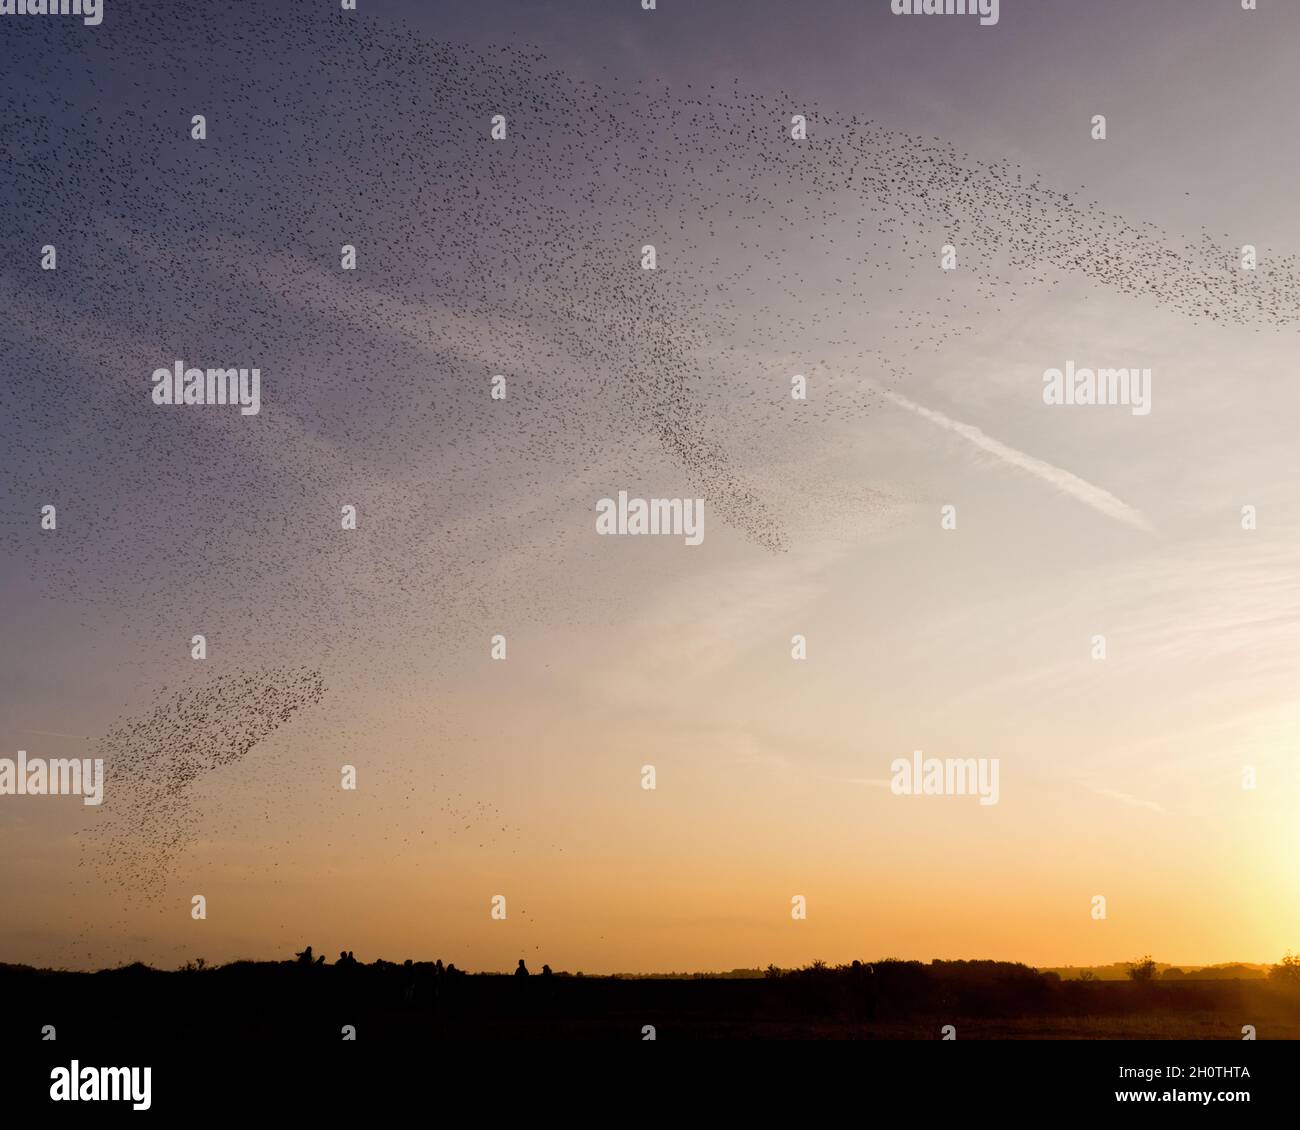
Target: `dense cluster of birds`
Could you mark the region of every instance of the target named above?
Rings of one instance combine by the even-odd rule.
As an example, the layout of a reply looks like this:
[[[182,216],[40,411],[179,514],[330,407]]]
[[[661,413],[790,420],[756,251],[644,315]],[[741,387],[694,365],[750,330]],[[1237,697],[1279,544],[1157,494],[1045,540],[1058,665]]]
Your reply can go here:
[[[1300,288],[1296,257],[1264,255],[1258,271],[1238,271],[1235,249],[1203,232],[1193,239],[1117,215],[1004,161],[988,160],[851,115],[797,107],[787,94],[729,82],[703,88],[576,80],[528,49],[473,50],[303,2],[264,6],[163,5],[115,10],[112,32],[77,36],[56,20],[7,27],[13,81],[31,96],[3,120],[5,224],[0,231],[0,415],[6,472],[0,485],[0,549],[59,599],[75,599],[122,635],[122,662],[155,674],[160,640],[179,658],[191,631],[205,631],[228,672],[124,723],[103,740],[118,838],[105,841],[122,882],[145,883],[181,850],[192,826],[194,785],[321,701],[326,676],[334,693],[401,682],[418,647],[456,665],[493,629],[592,614],[574,557],[590,557],[593,500],[644,480],[659,494],[705,497],[710,515],[766,553],[787,550],[809,503],[852,518],[890,501],[844,485],[808,454],[813,436],[866,420],[913,355],[970,330],[983,310],[1074,276],[1198,321],[1270,328],[1295,324]],[[178,359],[195,366],[261,366],[263,412],[154,406],[148,376]],[[825,374],[806,404],[790,400],[790,373]],[[940,282],[939,247],[957,248],[962,285]],[[57,505],[57,533],[38,527],[43,504]],[[340,530],[341,505],[357,506],[358,530]],[[58,270],[38,269],[44,244],[57,246]],[[808,139],[791,138],[792,113],[808,115]],[[357,271],[341,270],[342,245],[357,248]],[[191,139],[192,115],[206,117],[206,140]],[[489,396],[494,375],[506,376],[506,399]],[[490,137],[492,116],[505,116],[506,138]],[[644,245],[655,245],[657,269],[642,269]],[[906,278],[933,290],[921,305]]]
[[[104,760],[104,794],[113,801],[86,834],[93,847],[88,854],[102,875],[120,884],[128,897],[134,894],[155,895],[161,888],[170,865],[192,836],[198,816],[194,802],[194,786],[212,771],[238,763],[264,739],[324,698],[325,682],[319,671],[275,669],[224,676],[168,694],[148,713],[120,722],[96,743],[90,756]]]

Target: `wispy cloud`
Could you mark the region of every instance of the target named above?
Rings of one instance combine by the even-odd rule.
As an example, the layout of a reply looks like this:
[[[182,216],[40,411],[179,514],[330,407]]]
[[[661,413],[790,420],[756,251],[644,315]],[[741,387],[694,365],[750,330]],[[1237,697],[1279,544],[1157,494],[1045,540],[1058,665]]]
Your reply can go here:
[[[1162,813],[1166,811],[1160,804],[1154,801],[1142,799],[1117,790],[1094,788],[1094,792],[1101,796],[1109,798],[1131,807],[1143,808]]]

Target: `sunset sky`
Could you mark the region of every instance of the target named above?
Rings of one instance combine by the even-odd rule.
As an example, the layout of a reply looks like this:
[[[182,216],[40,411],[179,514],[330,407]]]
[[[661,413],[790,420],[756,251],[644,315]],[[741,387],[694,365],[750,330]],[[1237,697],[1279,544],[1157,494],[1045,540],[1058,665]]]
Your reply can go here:
[[[1273,962],[1300,945],[1300,528],[1296,318],[1200,318],[1085,272],[997,256],[914,215],[876,245],[874,199],[820,187],[848,115],[992,167],[1004,161],[1174,249],[1213,242],[1230,271],[1247,243],[1283,301],[1297,296],[1300,158],[1294,139],[1300,7],[1219,0],[1002,0],[999,22],[891,16],[887,0],[553,3],[360,1],[376,54],[317,56],[316,5],[257,3],[176,23],[129,0],[105,0],[104,25],[0,26],[6,219],[0,230],[0,757],[106,757],[103,810],[70,798],[0,796],[0,961],[59,967],[287,958],[299,949],[507,970],[518,960],[587,972],[711,970],[880,958],[995,958],[1036,964]],[[158,882],[141,886],[85,834],[114,815],[111,730],[213,680],[275,669],[319,670],[326,694],[186,792],[181,845]],[[669,341],[695,371],[690,433],[716,442],[751,509],[670,448],[643,398]],[[262,366],[262,414],[150,405],[149,373],[175,361]],[[706,499],[705,540],[596,536],[595,504],[618,493]],[[1152,369],[1152,410],[1043,404],[1043,371],[1067,363]],[[891,761],[927,757],[1000,759],[1000,801],[892,794]],[[497,71],[474,64],[435,97],[419,78],[429,43],[474,59],[531,58],[528,80],[493,94]],[[769,138],[691,134],[693,105],[784,106]],[[663,256],[645,306],[590,298],[646,241]],[[597,113],[538,139],[549,93],[609,110],[622,135],[583,159],[607,123]],[[759,159],[795,112],[813,123],[797,177]],[[620,177],[600,157],[665,137],[662,178]],[[464,200],[518,184],[488,228],[465,224]],[[484,139],[498,103],[520,146],[504,157]],[[459,303],[459,274],[483,271],[502,291]],[[730,194],[738,183],[790,210],[777,223]],[[96,182],[84,138],[100,138],[115,174]],[[428,128],[447,148],[407,153],[404,131]],[[357,242],[363,270],[344,280],[337,246]],[[514,382],[504,411],[486,393],[497,372]],[[187,135],[196,113],[210,119],[201,159]],[[796,219],[811,192],[835,221]],[[58,532],[39,530],[40,505],[58,502]],[[809,376],[808,404],[790,401],[792,373]],[[57,272],[38,269],[44,243],[60,247]],[[940,271],[939,248],[953,238],[959,268]],[[359,506],[358,530],[338,529],[344,503]],[[207,634],[209,658],[189,658],[193,633]],[[544,288],[517,264],[547,260]],[[783,549],[753,533],[780,527]]]

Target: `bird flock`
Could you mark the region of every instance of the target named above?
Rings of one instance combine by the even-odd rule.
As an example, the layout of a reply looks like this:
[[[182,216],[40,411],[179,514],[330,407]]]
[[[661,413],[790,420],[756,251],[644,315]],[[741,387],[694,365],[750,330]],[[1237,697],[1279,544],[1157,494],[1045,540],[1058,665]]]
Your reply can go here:
[[[87,830],[88,853],[100,874],[121,887],[126,897],[156,894],[173,861],[192,836],[197,822],[191,787],[211,771],[238,762],[270,734],[322,700],[326,688],[320,672],[307,670],[266,670],[227,675],[168,695],[149,713],[119,723],[98,742],[93,756],[104,759],[106,789],[115,799],[104,820]]]
[[[1258,271],[1242,272],[1227,238],[1185,235],[1111,212],[1016,165],[737,80],[697,87],[573,77],[528,48],[472,49],[303,1],[268,6],[120,5],[96,35],[44,20],[5,29],[12,77],[30,96],[3,113],[5,223],[0,229],[0,399],[5,471],[0,487],[0,551],[55,600],[77,603],[91,625],[121,634],[120,662],[153,687],[100,742],[108,776],[105,822],[92,836],[116,883],[153,891],[194,837],[194,789],[338,695],[404,685],[413,651],[427,655],[430,673],[462,665],[495,624],[548,626],[593,616],[574,557],[592,565],[592,501],[646,473],[668,493],[706,498],[710,516],[758,554],[788,551],[811,510],[851,519],[888,503],[866,490],[849,493],[808,455],[880,409],[879,390],[906,379],[909,358],[973,330],[983,313],[1072,277],[1200,323],[1275,329],[1296,324],[1300,284],[1296,257],[1264,254]],[[158,408],[149,401],[150,372],[174,362],[262,369],[262,413]],[[212,676],[172,677],[191,632],[203,630],[221,662]],[[448,801],[456,820],[473,810],[507,836],[509,822],[486,800]],[[793,372],[828,374],[807,403],[790,400]],[[940,247],[957,249],[961,285],[940,285]],[[340,506],[357,506],[358,530],[340,529]],[[44,504],[57,506],[57,531],[39,528]],[[57,270],[38,269],[45,244],[57,247]],[[808,138],[791,137],[793,114],[807,116]],[[340,269],[343,246],[356,247],[357,270]],[[205,116],[206,138],[191,137],[193,115]],[[506,377],[506,398],[489,395],[496,374]],[[656,269],[642,269],[644,246],[656,247]],[[934,286],[922,305],[907,280]]]

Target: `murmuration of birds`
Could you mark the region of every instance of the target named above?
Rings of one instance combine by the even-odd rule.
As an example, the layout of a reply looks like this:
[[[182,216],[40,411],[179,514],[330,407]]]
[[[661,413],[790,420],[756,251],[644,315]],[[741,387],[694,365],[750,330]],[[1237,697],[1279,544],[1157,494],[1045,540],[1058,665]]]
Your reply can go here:
[[[3,197],[41,205],[9,210],[0,233],[0,348],[6,361],[0,401],[6,468],[0,479],[0,550],[55,596],[143,636],[178,638],[177,612],[244,644],[245,668],[157,705],[102,740],[112,831],[95,831],[119,879],[147,885],[161,877],[194,828],[193,783],[248,755],[269,733],[318,700],[335,657],[371,647],[378,679],[393,637],[452,638],[497,616],[541,624],[590,613],[583,584],[561,582],[578,531],[590,535],[590,504],[647,462],[681,480],[663,494],[706,498],[710,514],[763,554],[787,551],[812,489],[825,513],[838,505],[796,453],[810,432],[864,423],[880,403],[875,388],[905,377],[908,357],[971,331],[981,313],[1072,277],[1199,323],[1271,329],[1295,326],[1300,305],[1297,257],[1265,254],[1257,271],[1241,272],[1226,237],[1188,236],[1107,210],[1016,165],[823,106],[809,115],[806,141],[789,138],[790,94],[730,82],[692,87],[574,79],[529,49],[474,50],[375,22],[324,16],[307,0],[266,6],[121,5],[110,34],[78,35],[67,21],[16,22],[5,30],[11,81],[29,96],[0,123]],[[148,396],[150,374],[175,358],[237,358],[261,368],[261,413],[156,412]],[[900,280],[930,272],[942,243],[958,246],[970,290],[940,293],[922,306],[901,299]],[[867,380],[838,382],[791,415],[786,357],[807,369],[852,367]],[[177,100],[198,57],[203,75],[240,74],[204,90],[205,141],[189,137],[191,106]],[[365,541],[337,536],[338,502],[358,501]],[[788,468],[795,488],[780,496],[762,481],[762,461]],[[45,536],[33,518],[44,503],[58,504],[58,536]],[[36,270],[36,249],[57,242],[58,270]],[[487,381],[507,373],[509,396],[491,401]],[[338,269],[343,244],[357,248],[357,271]],[[643,245],[658,247],[656,270],[640,269]],[[488,134],[495,115],[506,119],[504,141]]]
[[[162,895],[171,865],[190,840],[198,819],[193,789],[206,775],[238,765],[260,742],[323,699],[326,687],[319,671],[276,669],[220,676],[197,685],[161,694],[151,711],[118,723],[97,743],[96,756],[104,759],[104,817],[84,832],[87,863],[109,881],[146,899]]]

